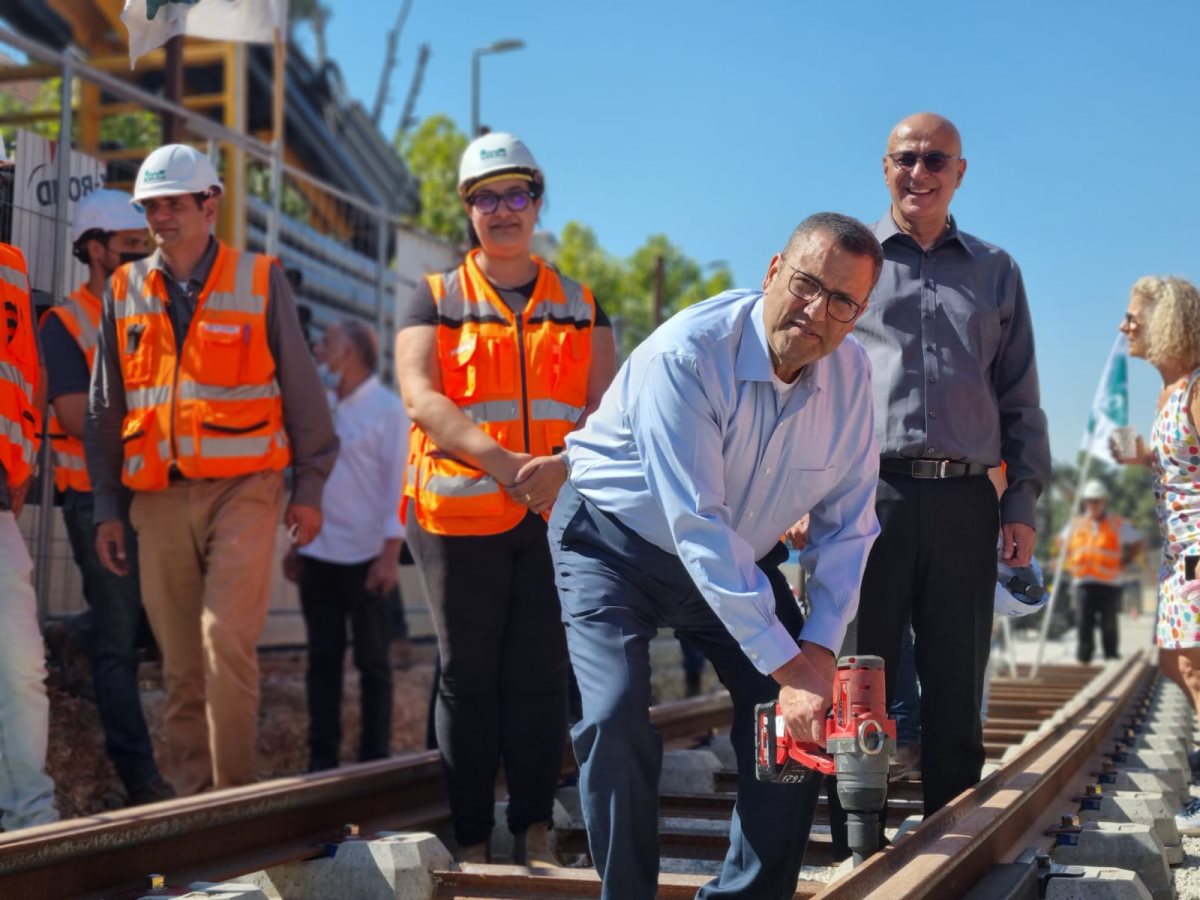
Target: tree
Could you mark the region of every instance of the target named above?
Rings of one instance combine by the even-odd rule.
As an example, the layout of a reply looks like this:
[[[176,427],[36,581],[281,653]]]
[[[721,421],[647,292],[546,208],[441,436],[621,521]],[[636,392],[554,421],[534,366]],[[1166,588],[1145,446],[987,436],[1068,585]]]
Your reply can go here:
[[[446,114],[437,114],[427,118],[414,130],[398,136],[397,149],[409,171],[419,182],[420,211],[411,219],[413,225],[429,233],[461,245],[466,241],[466,221],[457,192],[459,161],[469,141]]]
[[[610,316],[621,314],[626,295],[625,273],[620,261],[605,251],[600,245],[592,228],[577,221],[570,221],[563,228],[559,238],[559,247],[555,261],[556,266],[566,275],[587,285]]]

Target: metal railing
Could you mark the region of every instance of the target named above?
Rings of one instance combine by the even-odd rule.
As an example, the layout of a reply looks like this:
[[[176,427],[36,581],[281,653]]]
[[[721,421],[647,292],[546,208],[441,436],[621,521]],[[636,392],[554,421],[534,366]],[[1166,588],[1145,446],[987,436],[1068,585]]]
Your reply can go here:
[[[35,66],[42,78],[60,78],[56,110],[28,107],[6,117],[34,129],[63,146],[79,148],[80,108],[94,102],[133,123],[152,122],[154,114],[171,113],[183,124],[180,141],[204,149],[214,160],[227,186],[220,224],[229,242],[253,251],[275,253],[287,270],[308,335],[314,341],[329,323],[351,316],[374,325],[381,337],[380,374],[391,383],[393,334],[401,310],[424,272],[448,268],[457,260],[457,247],[409,228],[395,213],[371,201],[346,192],[278,159],[268,143],[181,104],[172,103],[88,62],[74,52],[57,50],[0,26],[0,50],[11,48]],[[36,564],[35,585],[43,618],[57,616],[83,607],[60,518],[53,514],[53,487],[49,477],[43,479],[40,505],[21,519]],[[17,208],[10,185],[0,184],[0,238],[7,239],[13,216],[41,216],[53,219],[53,249],[40,248],[37,253],[52,253],[52,264],[35,285],[44,301],[55,302],[70,292],[79,273],[69,255],[69,233],[74,203],[53,203],[41,209]],[[93,155],[102,161],[107,185],[130,186],[142,159],[157,142],[139,145],[120,135],[106,137],[101,125],[101,140]],[[57,153],[52,182],[44,193],[55,198],[69,198],[71,153]],[[14,130],[0,112],[0,132],[11,140]],[[42,471],[50,473],[49,441],[43,446]],[[281,184],[278,203],[272,203],[271,184]],[[0,94],[6,87],[0,68]]]

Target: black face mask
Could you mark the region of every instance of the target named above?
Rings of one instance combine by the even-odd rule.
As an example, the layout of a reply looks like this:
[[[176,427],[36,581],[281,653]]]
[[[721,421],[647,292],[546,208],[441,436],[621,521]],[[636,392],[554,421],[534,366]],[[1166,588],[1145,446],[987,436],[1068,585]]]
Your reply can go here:
[[[128,263],[139,261],[148,257],[151,253],[144,251],[138,252],[124,252],[118,253],[121,265]]]

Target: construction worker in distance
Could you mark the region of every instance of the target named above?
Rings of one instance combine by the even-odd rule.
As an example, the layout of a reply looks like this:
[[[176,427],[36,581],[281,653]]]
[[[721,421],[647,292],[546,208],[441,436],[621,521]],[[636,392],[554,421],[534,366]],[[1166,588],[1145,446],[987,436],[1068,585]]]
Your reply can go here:
[[[85,431],[85,451],[94,494],[98,557],[116,575],[130,571],[126,532],[120,509],[120,483],[133,491],[129,519],[138,536],[141,589],[148,617],[163,656],[167,777],[180,795],[253,782],[258,689],[256,646],[267,613],[275,542],[284,492],[283,469],[294,468],[292,494],[284,519],[294,544],[305,545],[321,527],[320,496],[337,454],[337,441],[316,368],[306,347],[285,273],[271,258],[232,249],[211,235],[222,185],[210,160],[192,147],[174,144],[155,149],[140,167],[133,190],[158,250],[147,259],[118,267],[105,294]]]
[[[1078,620],[1077,660],[1085,664],[1090,663],[1095,649],[1095,629],[1099,623],[1102,651],[1106,660],[1118,659],[1118,616],[1125,583],[1124,565],[1138,550],[1142,542],[1141,534],[1120,517],[1109,514],[1107,507],[1109,496],[1104,483],[1093,479],[1086,483],[1081,493],[1083,512],[1071,523],[1066,565],[1071,574]]]
[[[33,478],[40,433],[40,410],[44,401],[44,375],[39,364],[26,264],[21,250],[0,242],[0,428],[0,829],[6,831],[53,822],[59,818],[54,802],[54,782],[45,772],[49,717],[49,707],[45,684],[45,652],[38,622],[36,598],[31,580],[33,564],[16,522]],[[4,156],[0,139],[0,159]]]
[[[140,699],[138,683],[138,633],[143,609],[138,577],[136,538],[127,530],[126,553],[129,573],[121,577],[105,569],[97,555],[93,497],[84,458],[83,437],[89,385],[99,330],[103,295],[109,278],[121,264],[145,258],[149,254],[145,215],[125,191],[96,189],[77,205],[72,230],[73,255],[88,268],[88,279],[41,318],[41,341],[48,375],[47,396],[51,409],[47,434],[53,446],[55,486],[62,494],[62,514],[75,561],[81,573],[87,611],[64,624],[66,642],[81,645],[90,660],[96,704],[105,736],[106,751],[126,791],[128,806],[168,799],[175,794],[159,773]],[[120,515],[127,522],[128,492],[122,489]]]

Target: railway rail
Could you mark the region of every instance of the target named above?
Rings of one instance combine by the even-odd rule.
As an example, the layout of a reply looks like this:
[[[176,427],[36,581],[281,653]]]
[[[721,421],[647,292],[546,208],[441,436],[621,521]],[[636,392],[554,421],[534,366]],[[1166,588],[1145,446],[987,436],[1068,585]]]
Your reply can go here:
[[[119,811],[0,836],[0,898],[129,898],[146,896],[148,873],[165,873],[167,885],[150,896],[179,896],[192,881],[219,882],[286,863],[323,857],[342,840],[368,837],[381,831],[437,831],[448,818],[437,755],[430,752]],[[1154,673],[1143,652],[1108,667],[1043,666],[1036,679],[995,679],[984,734],[988,760],[998,765],[980,784],[916,827],[905,838],[834,882],[800,881],[796,898],[960,898],[996,864],[1011,862],[1024,850],[1048,851],[1056,839],[1048,830],[1079,810],[1079,800],[1133,704],[1152,685]],[[433,873],[436,898],[561,898],[599,896],[599,884],[593,870],[565,868],[545,875],[510,866],[470,866],[461,872],[450,868]],[[661,800],[663,857],[718,860],[724,856],[732,794],[727,772],[711,794],[665,794]],[[730,706],[726,694],[716,694],[655,707],[651,714],[668,745],[685,746],[728,725]],[[920,788],[917,782],[898,782],[889,793],[892,823],[920,811]],[[663,873],[660,883],[661,898],[691,897],[710,875]],[[806,855],[806,866],[833,864],[828,836],[817,828]],[[559,853],[586,853],[586,836],[579,827],[559,830]],[[828,821],[819,807],[816,823]]]

